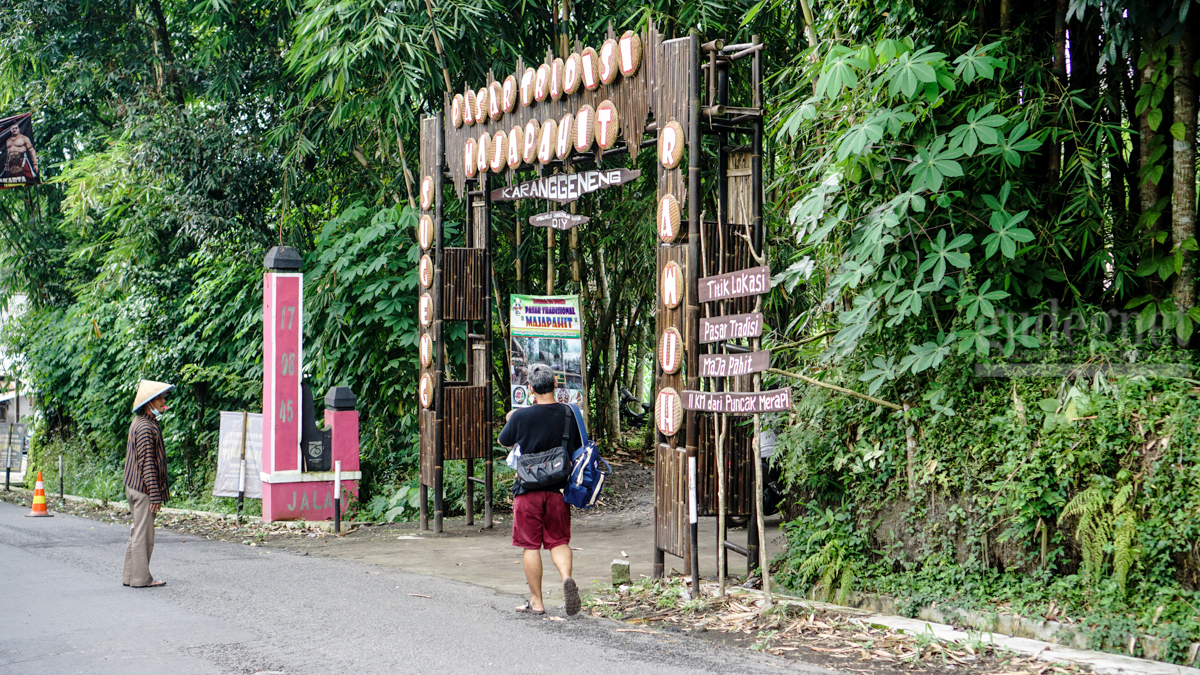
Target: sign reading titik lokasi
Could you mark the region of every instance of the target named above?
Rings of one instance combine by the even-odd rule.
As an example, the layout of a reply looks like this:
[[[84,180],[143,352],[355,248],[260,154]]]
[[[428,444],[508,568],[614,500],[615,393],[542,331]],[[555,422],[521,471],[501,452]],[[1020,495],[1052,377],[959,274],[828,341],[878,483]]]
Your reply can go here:
[[[492,201],[508,201],[526,199],[544,199],[561,203],[575,201],[584,195],[610,186],[621,185],[637,179],[641,174],[641,170],[631,170],[623,167],[618,168],[569,173],[557,174],[528,181],[512,186],[499,188],[491,191]]]
[[[529,223],[534,226],[543,227],[548,227],[559,230],[568,230],[578,225],[584,224],[590,221],[589,217],[569,213],[561,211],[554,211],[530,216]]]
[[[733,392],[707,392],[687,390],[680,392],[682,397],[682,406],[685,410],[740,415],[748,415],[791,410],[790,389],[784,388],[769,391],[741,393]]]
[[[769,267],[761,266],[719,275],[698,279],[698,301],[703,302],[715,301],[756,295],[767,293],[771,287]]]

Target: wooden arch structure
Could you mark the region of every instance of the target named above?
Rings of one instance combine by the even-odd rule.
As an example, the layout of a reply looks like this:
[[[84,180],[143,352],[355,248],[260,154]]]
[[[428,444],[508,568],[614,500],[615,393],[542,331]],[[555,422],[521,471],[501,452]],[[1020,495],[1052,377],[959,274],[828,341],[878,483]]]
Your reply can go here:
[[[683,557],[695,580],[698,569],[696,517],[720,514],[755,515],[755,446],[749,425],[721,424],[725,413],[765,412],[769,407],[754,408],[759,372],[767,367],[757,344],[763,324],[757,297],[769,289],[769,273],[753,261],[762,259],[762,45],[756,36],[749,44],[702,43],[696,35],[667,40],[652,26],[643,33],[613,34],[597,49],[580,46],[566,59],[548,58],[535,69],[518,62],[513,74],[444,99],[444,112],[421,120],[421,281],[420,460],[422,527],[427,528],[427,490],[434,488],[434,531],[442,527],[444,466],[448,460],[467,459],[466,503],[471,504],[473,484],[482,484],[487,494],[485,520],[491,526],[493,441],[491,219],[493,199],[539,199],[566,204],[587,193],[637,176],[627,169],[597,169],[600,159],[657,152],[658,304],[656,314],[656,421],[655,576],[663,575],[665,553]],[[459,199],[468,198],[464,249],[444,246],[443,201],[448,182]],[[465,379],[446,380],[447,322],[466,321]],[[703,214],[701,175],[714,169],[717,213]],[[747,556],[750,567],[757,566],[758,533],[751,527],[746,547],[724,542],[724,547]],[[737,106],[729,100],[732,77],[749,77],[748,100]],[[712,393],[745,392],[746,404],[733,411]],[[482,480],[470,474],[476,457],[486,462]],[[728,499],[722,510],[718,476],[723,476]]]

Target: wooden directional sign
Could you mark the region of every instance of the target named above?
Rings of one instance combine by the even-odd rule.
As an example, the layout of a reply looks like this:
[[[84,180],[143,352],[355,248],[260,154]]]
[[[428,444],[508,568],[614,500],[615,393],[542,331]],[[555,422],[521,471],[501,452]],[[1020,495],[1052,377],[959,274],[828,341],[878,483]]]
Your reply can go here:
[[[554,211],[531,216],[529,219],[530,224],[539,227],[549,227],[559,230],[568,230],[576,226],[589,222],[590,218],[586,216],[576,215],[561,211]]]
[[[699,377],[728,377],[745,375],[764,371],[770,367],[770,351],[761,351],[738,354],[705,354],[699,355]]]
[[[763,315],[759,313],[743,314],[701,319],[699,337],[699,343],[703,344],[726,340],[757,337],[761,336],[763,328]]]
[[[722,300],[757,295],[770,291],[770,272],[769,267],[761,266],[720,275],[702,278],[698,282],[698,301],[703,302]]]
[[[591,170],[573,174],[565,173],[552,175],[521,183],[514,186],[498,188],[491,192],[492,201],[508,201],[524,199],[545,199],[561,203],[577,200],[584,195],[607,187],[625,184],[640,177],[641,171],[622,168]]]
[[[683,409],[688,410],[739,415],[748,415],[791,410],[790,389],[785,388],[760,392],[739,393],[735,392],[706,392],[686,390],[681,392]]]

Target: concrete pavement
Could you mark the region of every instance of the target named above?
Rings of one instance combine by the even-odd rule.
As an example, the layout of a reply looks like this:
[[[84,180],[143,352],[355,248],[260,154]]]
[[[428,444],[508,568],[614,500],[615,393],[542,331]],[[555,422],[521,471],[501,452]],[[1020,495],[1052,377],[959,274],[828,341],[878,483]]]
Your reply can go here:
[[[561,622],[513,613],[519,598],[479,586],[363,563],[206,540],[158,530],[152,571],[170,585],[160,589],[128,589],[119,584],[128,527],[61,515],[51,519],[26,519],[22,508],[0,502],[0,577],[5,581],[0,610],[6,622],[0,633],[0,673],[104,674],[277,673],[619,673],[623,674],[835,672],[676,634],[618,633],[623,624],[587,617]]]

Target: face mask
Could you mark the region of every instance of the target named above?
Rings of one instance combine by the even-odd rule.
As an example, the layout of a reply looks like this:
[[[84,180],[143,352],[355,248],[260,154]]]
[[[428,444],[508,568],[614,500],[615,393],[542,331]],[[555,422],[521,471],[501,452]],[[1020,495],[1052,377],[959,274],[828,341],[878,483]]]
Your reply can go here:
[[[170,408],[168,406],[164,406],[161,410],[152,408],[150,411],[156,419],[161,419],[162,415]]]

